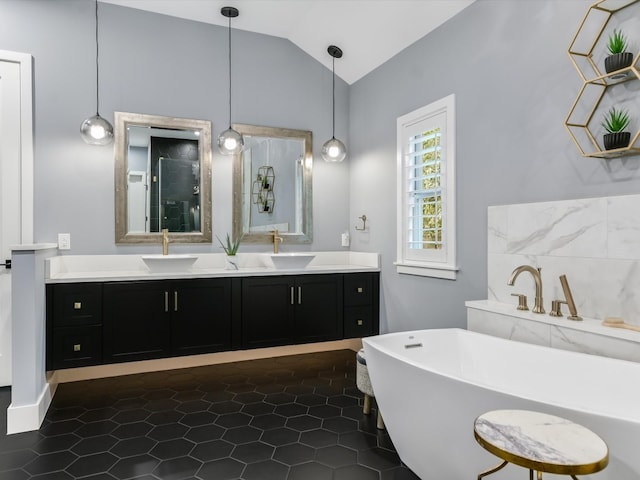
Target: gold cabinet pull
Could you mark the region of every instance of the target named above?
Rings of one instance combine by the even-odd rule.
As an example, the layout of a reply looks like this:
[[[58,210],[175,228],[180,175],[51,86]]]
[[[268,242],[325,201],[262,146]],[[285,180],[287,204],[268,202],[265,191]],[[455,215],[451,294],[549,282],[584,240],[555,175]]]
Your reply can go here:
[[[364,322],[362,319],[358,319],[357,321],[357,325],[360,326],[361,326],[365,323]]]
[[[300,305],[302,302],[302,289],[300,285],[298,288],[298,304]]]
[[[364,290],[363,287],[357,287],[357,293],[363,293]]]
[[[74,302],[73,307],[76,310],[80,310],[82,307],[82,303],[80,302]]]
[[[168,312],[169,310],[169,295],[167,291],[164,292],[165,312]]]
[[[176,291],[174,291],[174,311],[177,312],[178,310],[178,292]]]
[[[73,351],[76,352],[80,352],[81,350],[81,344],[74,344],[73,347]]]
[[[294,286],[290,287],[290,304],[293,305],[294,305]]]

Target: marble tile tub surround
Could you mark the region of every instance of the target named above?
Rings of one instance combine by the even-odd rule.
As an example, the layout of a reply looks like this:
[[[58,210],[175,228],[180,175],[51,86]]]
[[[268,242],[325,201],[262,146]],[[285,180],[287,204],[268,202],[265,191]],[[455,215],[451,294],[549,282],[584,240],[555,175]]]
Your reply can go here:
[[[553,299],[564,299],[558,276],[566,274],[580,316],[601,320],[608,316],[621,317],[629,324],[640,325],[640,285],[640,195],[619,196],[488,207],[488,300],[503,303],[517,305],[517,300],[511,293],[525,293],[532,308],[535,289],[531,275],[524,273],[519,276],[513,287],[506,285],[511,273],[518,265],[527,264],[542,268],[544,306],[548,314]],[[567,315],[567,307],[563,305],[563,313]]]
[[[572,321],[564,317],[552,317],[548,315],[516,310],[514,305],[483,300],[466,302],[467,310],[467,326],[468,330],[517,341],[566,350],[603,356],[631,361],[640,362],[640,333],[624,329],[602,326],[601,321],[584,317],[584,321]]]
[[[48,259],[45,266],[46,283],[58,283],[79,281],[130,280],[138,280],[168,278],[194,278],[222,276],[275,275],[309,273],[308,274],[376,271],[380,271],[380,255],[376,253],[329,251],[326,252],[304,252],[316,255],[308,266],[300,270],[279,270],[274,268],[270,253],[239,253],[237,257],[239,270],[225,270],[225,255],[221,253],[193,253],[198,257],[193,266],[183,272],[161,273],[152,273],[141,258],[145,255],[68,255],[58,256]]]

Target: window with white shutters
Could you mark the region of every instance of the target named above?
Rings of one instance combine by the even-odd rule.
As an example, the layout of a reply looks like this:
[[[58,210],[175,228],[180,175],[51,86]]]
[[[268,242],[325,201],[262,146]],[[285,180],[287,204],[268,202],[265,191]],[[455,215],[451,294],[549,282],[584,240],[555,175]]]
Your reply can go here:
[[[457,267],[455,253],[456,242],[455,229],[455,96],[452,95],[400,117],[397,122],[398,144],[397,176],[398,194],[397,220],[398,224],[397,271],[401,273],[455,279]]]

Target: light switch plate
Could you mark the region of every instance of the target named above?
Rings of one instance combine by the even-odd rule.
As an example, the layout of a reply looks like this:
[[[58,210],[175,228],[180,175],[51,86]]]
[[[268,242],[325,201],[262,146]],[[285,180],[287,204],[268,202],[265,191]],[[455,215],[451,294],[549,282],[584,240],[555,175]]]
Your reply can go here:
[[[58,249],[61,250],[70,250],[71,247],[70,242],[70,233],[59,233],[58,236]]]

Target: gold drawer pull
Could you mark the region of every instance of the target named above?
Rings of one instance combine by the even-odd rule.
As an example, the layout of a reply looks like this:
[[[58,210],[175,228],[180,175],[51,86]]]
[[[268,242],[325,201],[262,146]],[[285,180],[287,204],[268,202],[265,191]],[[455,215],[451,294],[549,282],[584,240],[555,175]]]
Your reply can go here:
[[[80,302],[74,302],[73,307],[76,310],[80,310],[82,307],[82,303]]]
[[[80,352],[81,350],[81,344],[74,344],[73,347],[73,351],[76,352]]]
[[[363,293],[364,290],[363,287],[358,287],[357,289],[357,293]]]
[[[362,319],[358,319],[357,321],[357,325],[360,326],[361,326],[365,323],[364,322]]]

